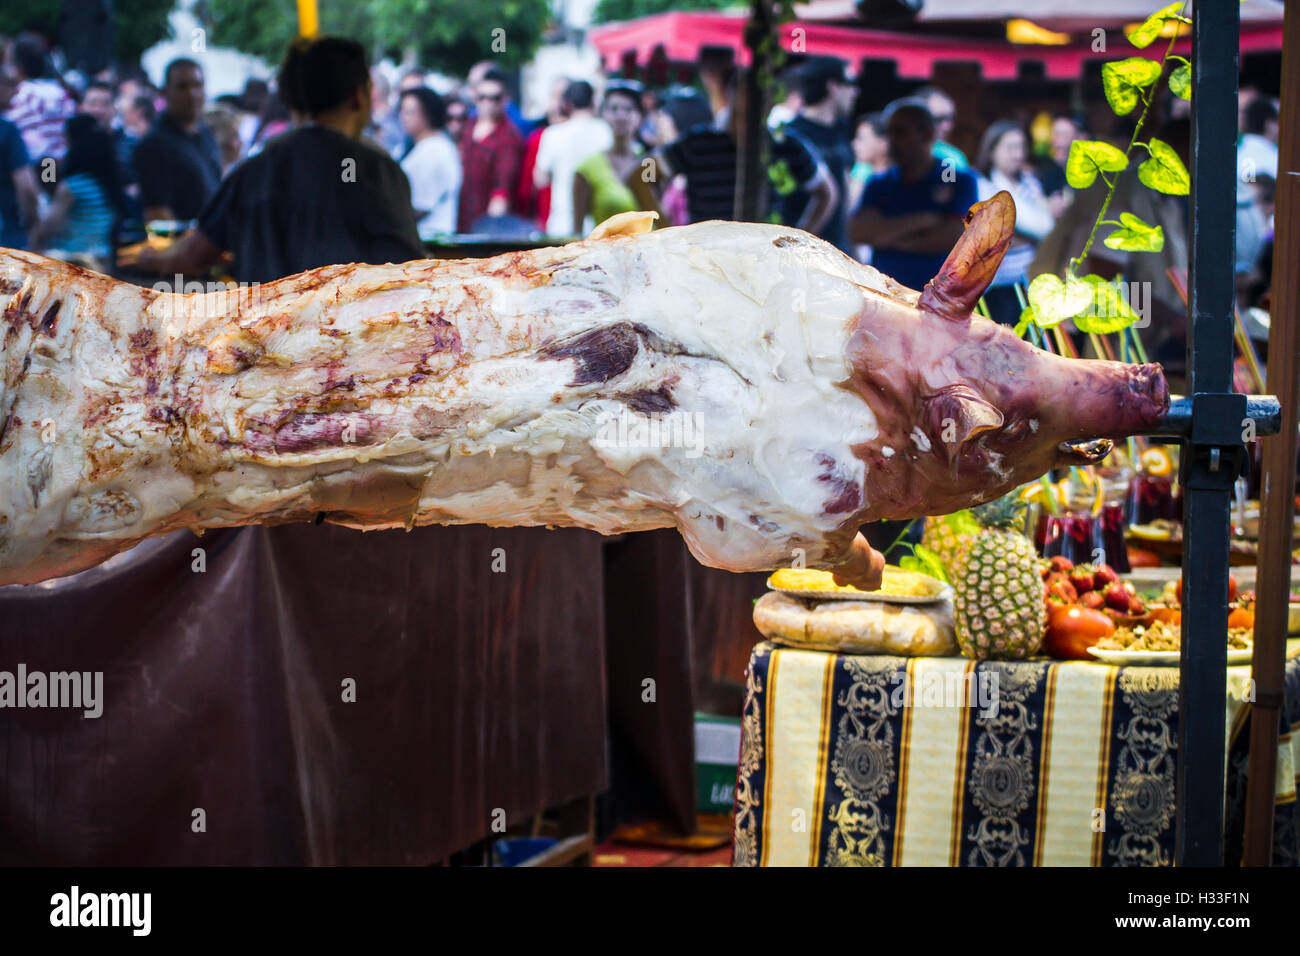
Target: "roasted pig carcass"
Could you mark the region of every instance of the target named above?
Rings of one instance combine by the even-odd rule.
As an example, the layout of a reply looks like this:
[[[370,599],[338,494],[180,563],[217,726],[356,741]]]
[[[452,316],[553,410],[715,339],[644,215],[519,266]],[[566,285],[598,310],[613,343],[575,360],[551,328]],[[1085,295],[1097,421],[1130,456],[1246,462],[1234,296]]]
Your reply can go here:
[[[1160,368],[1068,359],[1045,353],[971,312],[1010,240],[1015,208],[1004,194],[977,207],[940,274],[918,295],[801,231],[782,226],[712,222],[652,232],[637,214],[613,220],[585,242],[482,260],[332,266],[244,290],[179,295],[144,289],[28,253],[0,251],[0,584],[34,582],[87,568],[147,537],[174,530],[317,519],[368,530],[438,523],[574,526],[610,533],[676,526],[701,563],[738,572],[802,563],[836,570],[843,580],[871,582],[882,562],[857,532],[866,521],[948,512],[997,495],[1062,463],[1095,460],[1105,443],[1077,440],[1122,437],[1151,427],[1168,407]]]

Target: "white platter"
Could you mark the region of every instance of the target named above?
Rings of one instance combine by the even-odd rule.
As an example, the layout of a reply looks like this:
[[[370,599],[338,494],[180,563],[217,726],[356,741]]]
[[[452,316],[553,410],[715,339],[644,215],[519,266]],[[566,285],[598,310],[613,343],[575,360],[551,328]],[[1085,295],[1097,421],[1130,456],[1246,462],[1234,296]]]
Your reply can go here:
[[[1088,647],[1088,653],[1108,664],[1119,666],[1178,666],[1180,661],[1180,651],[1143,651],[1111,650]],[[1230,666],[1250,663],[1253,651],[1249,648],[1230,648],[1227,652],[1227,662]]]

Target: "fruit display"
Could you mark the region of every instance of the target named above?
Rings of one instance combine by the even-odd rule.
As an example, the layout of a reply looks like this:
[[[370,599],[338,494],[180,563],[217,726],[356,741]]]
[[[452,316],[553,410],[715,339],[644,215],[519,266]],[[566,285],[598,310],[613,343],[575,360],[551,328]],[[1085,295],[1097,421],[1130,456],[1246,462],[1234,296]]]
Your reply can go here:
[[[1107,565],[1072,565],[1061,556],[1040,562],[1048,611],[1048,627],[1042,650],[1055,658],[1091,660],[1090,646],[1100,650],[1135,652],[1168,652],[1180,649],[1182,580],[1168,582],[1160,592],[1145,599]],[[1229,576],[1228,648],[1232,649],[1248,648],[1253,638],[1255,597],[1254,591],[1239,591],[1236,579]]]
[[[1044,652],[1055,658],[1090,660],[1089,647],[1111,636],[1119,626],[1137,624],[1145,619],[1147,607],[1131,584],[1122,581],[1118,573],[1108,564],[1074,564],[1065,557],[1058,555],[1041,564],[1048,611],[1048,625],[1043,647]]]
[[[969,510],[948,515],[926,518],[920,545],[934,554],[945,568],[952,570],[957,568],[960,560],[978,535],[981,526]]]
[[[1243,630],[1253,633],[1255,614],[1255,591],[1239,592],[1238,582],[1230,575],[1228,579],[1228,591],[1229,609],[1228,626],[1230,630]],[[1168,582],[1161,593],[1150,604],[1150,614],[1153,619],[1177,626],[1181,624],[1182,581],[1180,580]]]
[[[1046,623],[1046,609],[1036,553],[1030,538],[1015,528],[1022,504],[1009,496],[974,508],[975,517],[982,527],[957,565],[953,577],[956,638],[962,653],[974,659],[1021,659],[1037,654],[1042,644]]]
[[[1122,581],[1116,570],[1106,564],[1072,564],[1066,557],[1058,555],[1045,564],[1041,572],[1049,597],[1055,597],[1067,604],[1077,602],[1086,608],[1109,611],[1121,617],[1144,616],[1148,610],[1133,585]]]

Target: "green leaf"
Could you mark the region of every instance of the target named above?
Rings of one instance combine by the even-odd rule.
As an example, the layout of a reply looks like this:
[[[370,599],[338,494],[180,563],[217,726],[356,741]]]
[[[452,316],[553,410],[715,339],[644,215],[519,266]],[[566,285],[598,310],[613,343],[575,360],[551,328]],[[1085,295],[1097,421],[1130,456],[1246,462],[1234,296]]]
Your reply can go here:
[[[784,160],[778,160],[770,165],[768,169],[768,176],[778,194],[784,196],[794,192],[798,185],[792,174],[788,165]]]
[[[917,544],[913,549],[913,554],[900,559],[899,566],[904,570],[926,574],[936,578],[946,583],[951,583],[950,578],[944,565],[937,554]]]
[[[982,527],[971,509],[964,509],[943,517],[944,522],[955,535],[972,534],[978,534]]]
[[[1028,297],[1040,327],[1051,327],[1076,316],[1088,308],[1092,301],[1093,290],[1091,285],[1073,276],[1069,276],[1063,281],[1051,273],[1038,276],[1029,284]]]
[[[1156,82],[1162,73],[1162,64],[1142,57],[1132,57],[1120,61],[1105,63],[1102,68],[1102,79],[1105,96],[1113,111],[1119,115],[1129,114],[1142,100],[1142,91]]]
[[[1171,73],[1169,79],[1169,89],[1177,96],[1189,101],[1192,95],[1191,84],[1191,66],[1185,63],[1176,67]]]
[[[1172,195],[1188,195],[1190,188],[1190,175],[1174,148],[1160,139],[1152,138],[1147,145],[1150,155],[1139,167],[1138,176],[1141,182],[1156,191]]]
[[[1091,287],[1092,301],[1084,311],[1074,317],[1074,324],[1079,331],[1086,333],[1108,334],[1117,332],[1133,324],[1138,318],[1116,284],[1094,275],[1082,276],[1080,281]]]
[[[1099,172],[1119,172],[1127,167],[1128,161],[1125,153],[1112,145],[1103,141],[1077,140],[1071,144],[1065,170],[1067,182],[1073,189],[1082,189],[1091,186],[1096,179]]]
[[[1026,306],[1022,311],[1018,321],[1014,329],[1014,333],[1019,337],[1023,337],[1028,328],[1033,323],[1037,321],[1032,306]]]
[[[1164,239],[1162,227],[1158,225],[1153,226],[1129,213],[1121,213],[1119,217],[1123,227],[1113,230],[1104,240],[1104,244],[1107,248],[1124,251],[1149,252],[1158,252],[1163,249]]]
[[[1136,29],[1127,36],[1129,40],[1136,48],[1144,48],[1148,46],[1160,35],[1166,20],[1173,19],[1179,20],[1184,19],[1178,14],[1184,6],[1184,2],[1173,2],[1153,13]]]

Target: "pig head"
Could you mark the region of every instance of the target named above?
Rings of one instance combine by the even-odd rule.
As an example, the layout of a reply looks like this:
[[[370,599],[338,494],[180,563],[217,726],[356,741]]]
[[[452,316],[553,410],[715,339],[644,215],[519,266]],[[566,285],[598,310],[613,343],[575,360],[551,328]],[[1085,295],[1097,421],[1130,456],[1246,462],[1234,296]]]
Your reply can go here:
[[[1110,451],[1110,440],[1149,431],[1168,410],[1168,388],[1160,366],[1063,358],[1032,346],[1008,329],[971,312],[996,272],[1014,233],[1015,209],[1010,195],[1004,191],[970,209],[965,231],[939,272],[920,294],[903,290],[895,296],[869,294],[849,333],[846,349],[852,373],[850,385],[872,409],[880,426],[877,438],[853,449],[867,467],[866,521],[951,513],[998,496],[1059,466],[1097,463]]]

